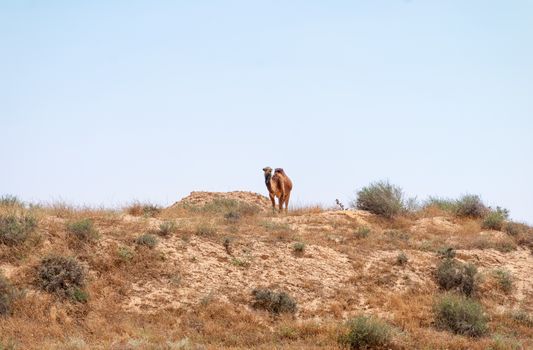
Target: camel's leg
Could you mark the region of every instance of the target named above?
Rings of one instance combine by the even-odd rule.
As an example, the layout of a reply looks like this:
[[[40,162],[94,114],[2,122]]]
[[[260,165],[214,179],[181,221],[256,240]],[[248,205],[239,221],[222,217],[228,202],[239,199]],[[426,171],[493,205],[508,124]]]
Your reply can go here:
[[[276,207],[275,198],[274,194],[270,193],[269,192],[269,196],[272,203],[272,207],[274,211]]]
[[[290,195],[290,192],[288,192],[285,196],[285,209],[287,213],[288,211],[288,207]]]
[[[283,210],[283,204],[285,199],[285,195],[283,194],[281,194],[279,198],[279,212],[282,212]]]

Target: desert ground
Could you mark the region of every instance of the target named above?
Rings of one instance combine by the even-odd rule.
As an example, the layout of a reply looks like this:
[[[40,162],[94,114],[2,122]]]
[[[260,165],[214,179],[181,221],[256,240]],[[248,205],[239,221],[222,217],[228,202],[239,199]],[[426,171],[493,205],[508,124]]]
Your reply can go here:
[[[0,207],[1,217],[30,218],[23,239],[5,240],[0,245],[0,304],[5,303],[0,320],[0,349],[335,349],[351,346],[344,341],[350,319],[367,316],[388,328],[387,340],[375,349],[533,349],[533,230],[526,225],[510,222],[498,229],[487,229],[481,218],[460,217],[438,206],[427,206],[389,218],[366,211],[315,206],[289,209],[288,213],[272,212],[268,198],[256,193],[238,191],[226,193],[196,192],[166,208],[134,202],[121,209],[76,208],[65,204],[24,205],[16,201],[5,201]],[[465,294],[465,281],[443,287],[438,270],[446,259],[462,266],[473,266],[476,270],[466,295],[481,306],[487,328],[480,334],[454,332],[439,324],[436,305],[446,296]],[[255,293],[258,289],[284,295],[289,307],[277,309],[258,300]],[[75,266],[75,271],[63,271],[64,265],[44,266],[53,257],[68,258]]]

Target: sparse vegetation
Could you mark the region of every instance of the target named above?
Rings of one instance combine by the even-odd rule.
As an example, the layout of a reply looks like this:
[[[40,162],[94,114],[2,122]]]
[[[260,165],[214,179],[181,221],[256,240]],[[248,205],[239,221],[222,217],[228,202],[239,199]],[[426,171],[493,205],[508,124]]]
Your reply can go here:
[[[162,209],[158,205],[150,204],[144,204],[137,202],[125,209],[127,213],[133,216],[137,216],[154,217],[158,215],[161,211]]]
[[[240,218],[242,216],[251,216],[256,214],[261,210],[258,206],[245,202],[237,200],[221,198],[217,198],[199,207],[193,206],[189,206],[186,208],[192,211],[210,214],[221,214],[224,216],[236,217]]]
[[[37,285],[43,290],[61,297],[69,297],[73,298],[80,293],[79,290],[83,288],[85,283],[85,272],[83,268],[77,260],[73,258],[60,256],[50,256],[43,259],[40,263],[37,269]]]
[[[0,273],[0,316],[10,315],[12,311],[12,303],[15,297],[15,289],[3,274]]]
[[[494,271],[494,275],[498,283],[499,288],[504,292],[508,294],[512,291],[513,285],[513,280],[510,271],[503,269],[498,269]]]
[[[447,247],[443,247],[437,250],[437,254],[442,258],[448,259],[452,259],[455,257],[456,253],[455,249],[452,247],[451,247],[445,246]]]
[[[402,266],[406,264],[409,260],[408,256],[403,252],[400,252],[396,257],[396,264]]]
[[[129,247],[125,246],[120,246],[117,250],[117,254],[120,260],[125,262],[129,261],[133,258],[134,254],[134,253]]]
[[[176,232],[177,231],[177,227],[175,222],[173,221],[165,221],[159,225],[159,229],[157,232],[160,236],[166,237],[170,236]]]
[[[93,222],[91,219],[86,218],[86,219],[79,220],[71,223],[67,224],[67,229],[70,234],[77,239],[81,241],[85,241],[86,242],[95,239],[98,235],[98,233],[94,227]]]
[[[200,236],[210,236],[215,235],[217,231],[215,227],[211,224],[205,223],[201,223],[203,224],[198,225],[196,229],[196,234]]]
[[[136,243],[139,245],[144,246],[146,246],[150,248],[154,248],[157,244],[158,241],[157,240],[156,236],[152,234],[147,233],[140,236],[136,239]]]
[[[437,301],[434,307],[435,319],[437,327],[451,331],[454,333],[474,337],[478,337],[483,335],[488,331],[487,320],[481,305],[475,301],[463,296],[448,294]]]
[[[263,309],[268,311],[273,314],[288,313],[295,313],[297,308],[295,300],[285,292],[276,292],[269,289],[261,288],[252,290],[252,295],[253,299],[252,306],[257,309]]]
[[[424,202],[424,208],[434,207],[440,210],[451,213],[455,213],[455,212],[457,208],[457,203],[455,200],[431,196],[429,199]]]
[[[385,181],[380,181],[363,188],[357,193],[357,198],[354,206],[358,209],[362,210],[366,210],[373,213],[387,218],[391,218],[399,214],[405,210],[403,195],[402,189]]]
[[[295,242],[293,245],[293,251],[298,254],[300,254],[304,252],[305,248],[305,243],[301,242]]]
[[[445,290],[456,290],[468,296],[472,295],[475,290],[477,268],[471,264],[464,264],[454,259],[447,258],[438,265],[436,273],[437,282],[440,287]]]
[[[511,311],[510,317],[514,320],[520,324],[530,328],[533,328],[533,316],[525,311],[523,310],[516,310],[512,312]]]
[[[371,232],[371,230],[369,227],[365,226],[362,226],[358,228],[355,233],[355,236],[360,239],[365,238],[367,238]]]
[[[0,197],[0,206],[11,207],[21,207],[24,205],[23,204],[19,199],[18,197],[11,195],[4,195]]]
[[[37,226],[37,221],[34,216],[27,214],[18,215],[13,213],[14,214],[0,214],[0,244],[11,246],[13,246],[24,242]]]
[[[346,325],[347,331],[339,337],[338,342],[342,347],[350,349],[369,349],[380,348],[390,344],[392,336],[392,328],[386,323],[374,317],[363,316],[359,316],[348,321]]]
[[[482,201],[480,197],[476,195],[465,195],[456,201],[455,208],[455,214],[460,217],[481,218],[485,216],[489,210]]]
[[[497,210],[489,212],[485,217],[483,220],[482,224],[482,228],[486,229],[495,230],[502,230],[504,223],[508,216],[508,211],[505,210],[500,208],[497,208]]]

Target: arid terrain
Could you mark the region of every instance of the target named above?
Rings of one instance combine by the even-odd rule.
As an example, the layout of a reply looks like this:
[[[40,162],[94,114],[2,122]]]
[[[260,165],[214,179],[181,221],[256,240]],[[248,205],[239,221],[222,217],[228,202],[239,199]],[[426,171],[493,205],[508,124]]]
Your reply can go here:
[[[32,216],[32,228],[22,240],[0,242],[0,272],[11,289],[8,310],[0,318],[0,349],[337,349],[348,320],[359,315],[373,316],[391,327],[390,339],[383,349],[533,349],[533,230],[525,225],[517,224],[496,230],[485,228],[482,219],[458,216],[439,207],[430,205],[388,219],[363,210],[313,207],[294,208],[284,215],[271,211],[269,198],[250,192],[211,193],[194,192],[189,196],[167,208],[135,203],[121,210],[75,208],[62,204],[33,206],[5,202],[0,207],[1,215]],[[481,336],[457,335],[436,323],[435,306],[440,297],[454,292],[439,285],[438,266],[446,259],[476,267],[471,296],[481,305],[487,320],[487,329]],[[81,267],[82,281],[76,290],[65,284],[51,286],[43,269],[43,259],[57,256],[74,258]],[[273,312],[255,305],[253,291],[258,288],[285,293],[297,306],[290,312]]]

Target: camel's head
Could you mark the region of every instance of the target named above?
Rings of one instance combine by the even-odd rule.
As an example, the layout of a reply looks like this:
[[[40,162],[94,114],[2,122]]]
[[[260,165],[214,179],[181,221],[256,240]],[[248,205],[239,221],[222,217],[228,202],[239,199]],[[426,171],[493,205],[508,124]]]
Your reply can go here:
[[[266,176],[270,176],[272,174],[272,170],[274,170],[270,167],[265,167],[264,169],[263,167],[264,175]]]

